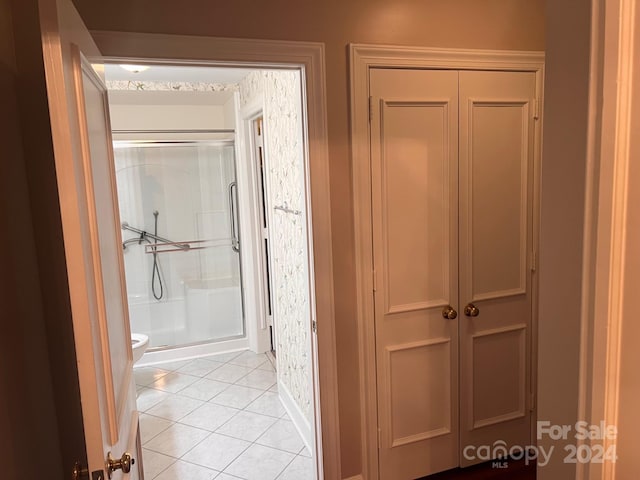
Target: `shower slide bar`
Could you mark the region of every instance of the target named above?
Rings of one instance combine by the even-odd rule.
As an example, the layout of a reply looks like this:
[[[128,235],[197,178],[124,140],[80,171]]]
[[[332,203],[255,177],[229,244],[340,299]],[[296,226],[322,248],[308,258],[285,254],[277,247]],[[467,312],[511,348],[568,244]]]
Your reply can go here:
[[[296,210],[288,208],[285,204],[285,206],[274,206],[273,208],[276,210],[283,211],[283,212],[292,214],[297,215],[302,215],[302,211],[300,210]]]
[[[165,238],[158,236],[137,228],[131,226],[126,222],[122,222],[121,227],[123,230],[127,230],[135,233],[141,236],[135,239],[138,242],[140,242],[146,238],[150,238],[158,242],[162,242],[164,244],[169,244],[173,245],[177,247],[181,250],[188,250],[192,248],[189,242],[174,242]],[[132,243],[133,239],[129,239],[123,243],[123,248],[126,248],[127,243]],[[152,249],[153,248],[157,248],[156,244],[150,245]]]

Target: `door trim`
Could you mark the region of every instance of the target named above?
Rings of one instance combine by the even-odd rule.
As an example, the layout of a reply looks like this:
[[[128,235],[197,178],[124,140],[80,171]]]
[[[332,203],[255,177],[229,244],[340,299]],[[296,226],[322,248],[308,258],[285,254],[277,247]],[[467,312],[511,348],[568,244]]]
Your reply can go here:
[[[338,409],[334,302],[333,291],[333,266],[330,211],[326,207],[330,201],[324,43],[219,38],[213,37],[95,31],[91,34],[106,60],[113,62],[124,60],[151,64],[155,63],[209,66],[236,66],[266,68],[300,69],[303,80],[303,96],[306,100],[306,110],[303,114],[307,138],[305,157],[307,208],[308,249],[310,253],[311,320],[317,323],[317,333],[312,336],[313,389],[316,439],[318,478],[341,478]]]
[[[356,272],[356,294],[359,362],[361,366],[360,391],[362,458],[363,477],[369,480],[378,480],[378,445],[374,305],[373,292],[374,288],[372,236],[372,217],[370,164],[369,93],[369,73],[372,68],[395,68],[524,71],[536,73],[536,96],[538,108],[543,104],[544,52],[528,52],[431,48],[357,44],[349,44],[350,75],[350,96],[352,183],[353,193]],[[539,173],[541,153],[542,125],[541,116],[535,112],[540,117],[535,126],[534,179],[534,251],[530,253],[535,257],[538,243],[539,217]],[[533,278],[532,340],[532,380],[531,391],[535,391],[537,371],[536,367],[537,323],[537,276]]]
[[[266,352],[270,350],[271,343],[270,332],[267,322],[267,301],[268,289],[264,269],[265,258],[263,236],[259,177],[257,171],[254,132],[254,121],[263,115],[264,101],[261,94],[253,103],[241,108],[238,95],[236,92],[237,109],[239,113],[236,123],[237,176],[248,187],[240,202],[240,232],[249,232],[243,235],[243,243],[250,246],[244,250],[247,261],[243,262],[243,266],[246,271],[245,278],[251,279],[244,288],[247,294],[245,304],[246,325],[250,348],[255,351]]]
[[[628,312],[634,312],[635,300],[628,292],[629,284],[625,282],[629,267],[627,259],[638,255],[638,247],[628,241],[630,232],[637,227],[637,222],[629,212],[630,193],[638,176],[632,168],[633,122],[639,117],[632,104],[632,98],[637,90],[633,83],[639,72],[633,56],[637,54],[638,22],[635,2],[628,0],[613,2],[598,0],[591,3],[591,54],[588,123],[583,269],[581,316],[578,413],[577,418],[593,424],[604,421],[606,425],[616,425],[620,422],[619,409],[621,399],[622,349],[624,324],[631,318]],[[615,479],[618,472],[616,462],[607,457],[603,463],[576,464],[576,479]],[[610,447],[617,448],[618,438],[592,439],[578,440],[577,445],[591,447],[601,445],[606,452]]]

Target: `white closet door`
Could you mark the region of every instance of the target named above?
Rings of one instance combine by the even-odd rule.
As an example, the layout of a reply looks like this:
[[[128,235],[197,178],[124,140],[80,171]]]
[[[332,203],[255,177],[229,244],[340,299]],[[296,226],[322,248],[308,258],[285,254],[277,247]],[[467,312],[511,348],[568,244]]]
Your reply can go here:
[[[527,72],[460,72],[460,326],[461,466],[480,462],[464,454],[466,445],[492,445],[502,440],[508,448],[513,445],[529,445],[531,423],[531,329],[532,307],[531,255],[533,243],[533,179],[535,74]]]
[[[380,478],[386,480],[409,480],[458,466],[458,319],[443,319],[443,311],[449,307],[457,310],[458,288],[458,187],[458,71],[379,69],[371,72],[372,117],[371,126],[372,163],[373,240],[376,285],[375,302]]]

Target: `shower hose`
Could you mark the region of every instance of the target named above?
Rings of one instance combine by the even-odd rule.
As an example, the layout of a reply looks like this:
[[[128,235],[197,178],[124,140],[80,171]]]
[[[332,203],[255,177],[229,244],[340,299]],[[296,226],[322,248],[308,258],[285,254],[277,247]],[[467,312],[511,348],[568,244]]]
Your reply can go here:
[[[152,292],[155,299],[159,300],[163,298],[163,284],[160,272],[159,263],[157,256],[156,248],[154,245],[153,250],[153,256],[152,279]],[[158,232],[158,217],[159,213],[157,210],[153,212],[154,216],[154,234],[157,238]],[[157,244],[157,240],[155,240],[153,245]]]

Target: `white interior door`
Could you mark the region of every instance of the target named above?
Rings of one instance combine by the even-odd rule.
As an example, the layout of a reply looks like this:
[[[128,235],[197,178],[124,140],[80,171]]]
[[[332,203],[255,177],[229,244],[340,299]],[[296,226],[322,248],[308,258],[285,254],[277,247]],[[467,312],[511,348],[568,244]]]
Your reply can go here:
[[[79,477],[94,480],[109,478],[119,480],[140,478],[141,464],[138,437],[138,421],[135,409],[135,389],[132,376],[132,352],[123,271],[122,244],[119,228],[110,126],[106,90],[100,77],[99,52],[78,14],[69,0],[46,1],[39,1],[47,87],[71,301],[85,435],[88,474]],[[107,459],[109,453],[118,461],[126,451],[136,462],[128,475],[121,468],[110,475]],[[84,458],[84,452],[78,452],[78,458]]]
[[[444,318],[443,312],[450,308],[457,310],[458,294],[458,71],[375,69],[371,74],[372,115],[371,126],[372,167],[373,237],[375,280],[375,307],[380,478],[386,480],[409,480],[458,466],[458,318]]]
[[[530,443],[532,386],[531,377],[532,262],[533,242],[534,115],[535,77],[534,72],[490,72],[462,71],[460,75],[460,260],[460,324],[461,466],[481,462],[464,454],[465,445],[493,445],[501,440],[507,446],[526,446]]]

